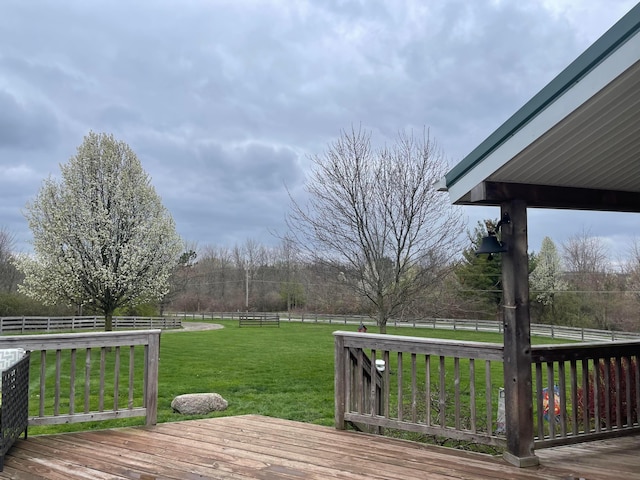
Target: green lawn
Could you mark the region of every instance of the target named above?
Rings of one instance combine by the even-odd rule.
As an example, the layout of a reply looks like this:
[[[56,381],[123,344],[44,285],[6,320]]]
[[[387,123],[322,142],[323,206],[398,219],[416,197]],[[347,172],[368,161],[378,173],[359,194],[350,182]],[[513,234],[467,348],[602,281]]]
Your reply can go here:
[[[228,409],[208,416],[223,416],[249,414],[258,414],[324,425],[333,425],[334,407],[333,383],[334,379],[334,338],[332,333],[337,330],[356,330],[353,326],[282,322],[280,327],[253,327],[239,328],[236,321],[210,320],[225,327],[217,330],[186,332],[166,332],[162,334],[159,370],[158,422],[166,422],[195,418],[174,413],[170,405],[175,396],[186,393],[217,392],[229,402]],[[448,338],[501,343],[502,335],[490,333],[389,327],[387,333],[392,334],[439,338]],[[97,423],[30,428],[30,434],[49,433],[60,431],[142,424],[145,419],[130,419]],[[538,343],[553,341],[550,339],[536,339]],[[29,405],[32,410],[38,406],[33,404]]]

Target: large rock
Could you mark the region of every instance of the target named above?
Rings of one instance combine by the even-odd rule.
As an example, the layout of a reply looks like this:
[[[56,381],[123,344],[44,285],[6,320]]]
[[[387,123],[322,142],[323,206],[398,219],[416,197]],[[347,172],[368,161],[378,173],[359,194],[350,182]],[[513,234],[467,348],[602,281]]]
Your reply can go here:
[[[196,394],[185,394],[175,397],[171,404],[172,409],[180,413],[190,415],[200,415],[207,414],[213,411],[221,411],[226,409],[229,403],[220,395],[216,393],[198,393]]]

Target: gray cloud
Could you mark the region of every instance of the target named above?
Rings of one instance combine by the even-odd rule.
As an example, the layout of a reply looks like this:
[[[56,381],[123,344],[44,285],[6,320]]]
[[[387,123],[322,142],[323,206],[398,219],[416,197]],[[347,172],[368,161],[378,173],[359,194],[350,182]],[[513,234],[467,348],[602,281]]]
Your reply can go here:
[[[594,0],[542,0],[530,2],[460,0],[379,2],[343,1],[277,1],[251,2],[190,0],[183,2],[165,0],[121,2],[66,0],[56,2],[11,0],[4,3],[0,23],[0,195],[0,225],[8,225],[22,240],[30,237],[19,211],[48,174],[58,174],[58,164],[68,160],[89,130],[109,132],[132,145],[186,240],[203,244],[235,244],[251,238],[267,243],[277,242],[269,231],[282,230],[288,199],[285,185],[295,194],[301,194],[310,155],[321,153],[343,130],[360,125],[373,131],[375,141],[388,143],[400,130],[428,128],[450,162],[456,163],[634,5],[632,0],[616,0],[602,5]],[[468,210],[471,227],[485,209]],[[574,230],[566,223],[558,230],[558,237]],[[21,184],[8,180],[9,173],[22,176]],[[535,238],[537,217],[532,215],[531,235]]]
[[[21,102],[14,96],[0,89],[0,150],[12,149],[27,150],[35,150],[44,148],[53,144],[57,137],[57,121],[54,115],[43,105],[33,102]]]

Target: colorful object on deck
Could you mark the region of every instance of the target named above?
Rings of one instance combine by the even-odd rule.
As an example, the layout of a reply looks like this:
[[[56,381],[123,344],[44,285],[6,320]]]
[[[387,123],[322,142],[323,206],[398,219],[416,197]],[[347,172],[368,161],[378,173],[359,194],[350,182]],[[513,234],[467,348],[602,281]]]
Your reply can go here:
[[[559,390],[558,386],[554,386],[553,392],[554,392],[553,400],[553,404],[554,416],[557,422],[560,420],[560,415],[561,411]],[[543,395],[543,416],[545,420],[549,421],[550,400],[549,389],[547,388],[542,389]]]

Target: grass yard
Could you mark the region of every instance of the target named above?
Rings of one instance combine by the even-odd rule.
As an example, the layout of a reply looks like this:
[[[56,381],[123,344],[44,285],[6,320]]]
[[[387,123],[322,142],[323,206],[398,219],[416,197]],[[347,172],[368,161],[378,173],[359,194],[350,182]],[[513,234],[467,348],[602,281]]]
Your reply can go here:
[[[187,393],[217,392],[229,402],[228,409],[208,416],[225,416],[247,414],[257,414],[323,425],[334,425],[334,339],[332,333],[337,330],[356,330],[353,326],[282,322],[279,327],[238,327],[237,321],[223,320],[208,320],[220,324],[225,328],[215,330],[184,332],[163,332],[161,339],[159,379],[158,422],[185,420],[198,417],[181,415],[173,412],[170,405],[175,396]],[[503,336],[491,333],[388,327],[388,334],[480,341],[500,343]],[[144,418],[113,421],[30,428],[29,433],[34,434],[140,424],[144,424]],[[37,378],[39,367],[32,357],[32,379]],[[32,388],[31,410],[38,409]],[[551,343],[552,339],[533,339],[538,343]]]

